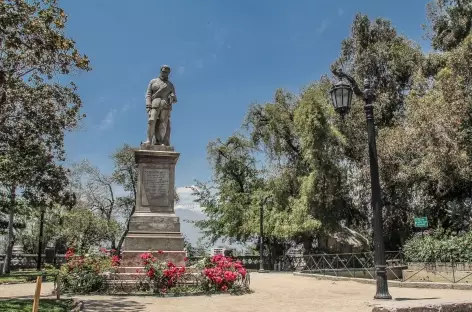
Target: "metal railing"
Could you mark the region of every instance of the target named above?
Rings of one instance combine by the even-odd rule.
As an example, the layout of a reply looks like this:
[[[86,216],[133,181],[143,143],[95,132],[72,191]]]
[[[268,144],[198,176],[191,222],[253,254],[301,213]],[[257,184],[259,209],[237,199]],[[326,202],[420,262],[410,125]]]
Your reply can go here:
[[[241,261],[245,268],[249,270],[258,270],[260,265],[260,257],[258,256],[233,256],[232,259]],[[195,265],[198,261],[202,260],[205,257],[190,257],[188,262],[187,265],[191,266]],[[270,260],[266,256],[263,261],[264,261],[264,267],[268,269],[273,269],[273,265],[271,265]]]
[[[266,257],[264,260],[264,268],[268,270],[290,272],[298,272],[309,273],[327,276],[350,277],[356,278],[375,279],[375,273],[374,252],[364,252],[362,253],[320,254],[300,255],[286,255],[279,257],[272,261]],[[472,263],[464,262],[439,262],[413,263],[407,261],[401,251],[386,251],[387,279],[402,282],[435,282],[458,283],[472,283]],[[242,261],[246,268],[250,270],[259,270],[260,256],[238,256],[233,258]],[[202,258],[190,258],[190,265]]]
[[[319,275],[375,279],[375,268],[373,252],[357,253],[321,254],[299,255],[286,255],[272,259],[264,256],[264,269],[276,271],[314,273]],[[407,262],[401,251],[386,251],[387,279],[405,282],[429,282],[466,283],[472,283],[472,263],[451,261],[447,262],[436,261],[416,263]],[[13,254],[11,270],[36,269],[37,254]],[[234,260],[240,260],[248,270],[258,270],[260,266],[260,256],[234,256]],[[65,255],[55,255],[52,261],[43,255],[43,263],[48,263],[57,267],[66,262]],[[186,266],[192,266],[204,257],[191,257]],[[0,262],[4,261],[5,255],[0,254]]]
[[[351,277],[366,278],[375,278],[375,273],[374,256],[373,252],[365,252],[361,253],[322,254],[316,254],[297,256],[286,255],[278,258],[273,266],[276,271],[295,271],[307,273],[312,273],[325,275]],[[397,251],[392,252],[386,252],[387,269],[391,279],[401,279],[401,270],[406,267],[402,253]]]
[[[10,267],[12,270],[20,270],[35,269],[37,266],[37,262],[38,254],[21,254],[13,254]],[[57,267],[66,262],[65,255],[60,254],[56,254],[51,260],[44,254],[42,254],[41,259],[41,265],[43,268],[44,264],[50,264]],[[6,255],[4,254],[0,254],[0,263],[5,262]]]

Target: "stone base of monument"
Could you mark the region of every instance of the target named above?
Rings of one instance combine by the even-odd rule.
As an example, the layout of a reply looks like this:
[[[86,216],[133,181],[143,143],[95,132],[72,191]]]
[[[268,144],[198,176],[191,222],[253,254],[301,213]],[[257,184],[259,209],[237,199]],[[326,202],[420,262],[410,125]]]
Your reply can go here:
[[[119,272],[123,272],[132,273],[126,268],[133,268],[135,273],[137,268],[143,268],[142,261],[140,256],[144,251],[124,251],[122,255],[121,266],[120,264]],[[156,252],[152,252],[153,256],[160,261],[171,262],[177,266],[185,266],[185,259],[184,261],[186,255],[185,251],[163,251],[163,254],[159,254]]]
[[[129,230],[124,242],[121,264],[117,274],[114,278],[121,281],[133,279],[139,270],[143,269],[141,254],[151,252],[158,259],[162,261],[170,261],[177,266],[183,266],[185,262],[184,240],[180,230],[180,219],[175,215],[174,208],[175,167],[180,154],[174,151],[173,147],[142,144],[140,149],[135,150],[135,160],[138,167],[136,208],[130,220]]]

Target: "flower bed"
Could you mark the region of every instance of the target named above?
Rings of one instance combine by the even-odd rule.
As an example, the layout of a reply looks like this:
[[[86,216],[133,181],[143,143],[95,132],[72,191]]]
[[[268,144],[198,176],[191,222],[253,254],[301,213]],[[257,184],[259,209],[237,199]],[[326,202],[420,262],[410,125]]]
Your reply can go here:
[[[87,254],[77,254],[73,249],[69,249],[66,256],[67,262],[60,268],[61,291],[80,294],[97,292],[114,293],[148,293],[156,295],[184,295],[202,293],[206,294],[223,293],[242,294],[249,291],[249,274],[240,261],[236,261],[231,258],[220,255],[209,258],[204,258],[192,266],[178,266],[169,261],[160,261],[149,252],[141,254],[141,258],[143,269],[138,269],[135,273],[131,274],[132,280],[129,279],[130,275],[116,272],[120,264],[120,257],[113,251],[103,250],[99,253]],[[159,250],[158,254],[165,254]]]
[[[115,269],[120,265],[120,260],[115,250],[108,251],[102,248],[99,253],[90,253],[84,254],[76,253],[74,248],[69,248],[65,256],[67,263],[60,267],[59,273],[62,291],[82,294],[103,291],[106,287],[107,282],[106,273],[115,273]]]
[[[159,261],[149,253],[143,253],[141,257],[144,267],[144,271],[138,271],[136,277],[137,283],[143,290],[152,292],[159,295],[174,294],[203,293],[243,293],[249,291],[249,276],[246,270],[239,261],[235,261],[231,258],[220,255],[209,258],[205,258],[193,266],[188,268],[185,266],[178,267],[171,262],[165,262]],[[198,273],[191,273],[188,269],[196,270]]]

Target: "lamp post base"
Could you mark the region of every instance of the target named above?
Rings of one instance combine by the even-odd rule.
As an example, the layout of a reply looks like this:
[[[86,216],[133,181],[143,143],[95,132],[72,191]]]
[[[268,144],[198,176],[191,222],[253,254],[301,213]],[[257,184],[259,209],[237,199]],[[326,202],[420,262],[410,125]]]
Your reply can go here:
[[[374,299],[381,300],[391,300],[392,298],[392,296],[391,295],[387,293],[388,294],[383,294],[377,293],[374,297]]]
[[[261,269],[258,270],[258,273],[269,273],[269,271],[267,270],[265,270],[261,268]]]
[[[388,288],[388,284],[386,270],[386,266],[382,265],[377,265],[376,268],[376,295],[375,293],[374,299],[385,300],[390,300],[393,298],[392,297],[389,293]]]

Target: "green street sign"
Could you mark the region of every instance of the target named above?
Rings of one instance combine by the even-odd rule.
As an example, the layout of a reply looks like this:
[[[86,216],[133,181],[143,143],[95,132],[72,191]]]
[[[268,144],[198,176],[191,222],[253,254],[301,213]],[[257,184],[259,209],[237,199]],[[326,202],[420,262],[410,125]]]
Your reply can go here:
[[[415,227],[422,228],[427,228],[428,226],[428,221],[426,217],[420,217],[418,218],[414,218]]]

